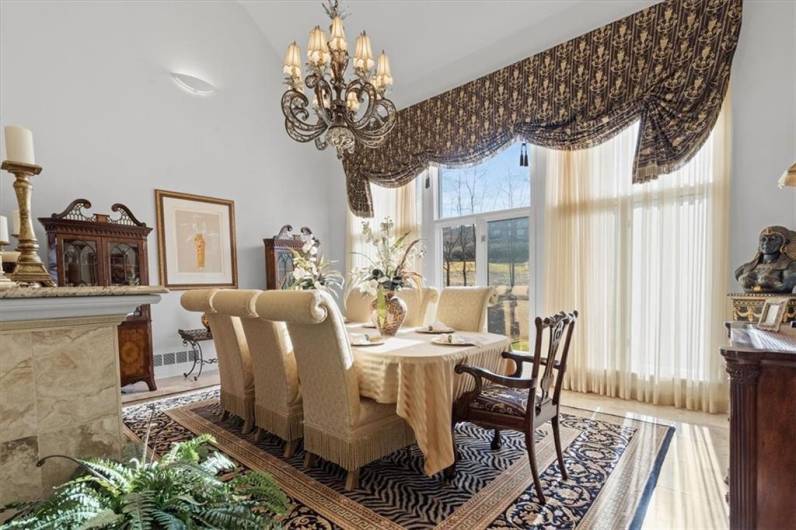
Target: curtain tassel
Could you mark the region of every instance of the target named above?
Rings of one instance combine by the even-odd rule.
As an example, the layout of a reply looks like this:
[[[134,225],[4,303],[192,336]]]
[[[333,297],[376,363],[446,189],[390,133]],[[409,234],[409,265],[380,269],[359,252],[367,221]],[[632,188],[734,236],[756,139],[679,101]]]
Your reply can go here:
[[[528,159],[527,144],[526,142],[523,142],[521,146],[520,159],[520,164],[519,162],[520,167],[528,167],[529,165]]]

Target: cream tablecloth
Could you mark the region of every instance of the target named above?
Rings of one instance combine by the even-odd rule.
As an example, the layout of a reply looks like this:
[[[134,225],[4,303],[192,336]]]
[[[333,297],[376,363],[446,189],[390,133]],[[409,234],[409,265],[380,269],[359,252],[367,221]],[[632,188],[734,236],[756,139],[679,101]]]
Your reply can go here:
[[[396,411],[413,429],[418,445],[425,457],[425,473],[432,475],[454,464],[451,418],[453,401],[473,387],[473,378],[467,375],[457,375],[454,371],[455,365],[463,361],[500,373],[505,373],[507,361],[500,354],[509,348],[511,341],[505,336],[487,333],[458,333],[472,339],[476,346],[448,346],[431,344],[434,335],[417,333],[414,329],[402,329],[396,337],[388,338],[383,345],[352,348],[358,373],[361,395],[382,403],[396,403]],[[349,333],[372,333],[376,331],[350,324]]]

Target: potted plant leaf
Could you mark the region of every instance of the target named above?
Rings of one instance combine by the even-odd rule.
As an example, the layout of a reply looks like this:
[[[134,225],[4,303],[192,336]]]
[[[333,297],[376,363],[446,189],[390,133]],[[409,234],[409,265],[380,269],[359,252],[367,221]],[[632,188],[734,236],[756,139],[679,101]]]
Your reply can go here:
[[[267,529],[280,527],[278,517],[288,512],[289,500],[269,475],[250,471],[236,475],[228,481],[222,479],[236,470],[237,465],[220,452],[210,449],[209,445],[215,443],[213,437],[205,434],[188,441],[175,444],[169,452],[160,459],[147,459],[146,450],[141,457],[122,463],[107,459],[91,459],[81,460],[59,455],[46,456],[38,465],[52,458],[66,458],[78,464],[84,473],[56,488],[50,497],[42,501],[13,503],[0,509],[0,513],[11,511],[17,512],[12,519],[0,526],[1,530],[24,529],[167,529],[171,530],[204,529]]]

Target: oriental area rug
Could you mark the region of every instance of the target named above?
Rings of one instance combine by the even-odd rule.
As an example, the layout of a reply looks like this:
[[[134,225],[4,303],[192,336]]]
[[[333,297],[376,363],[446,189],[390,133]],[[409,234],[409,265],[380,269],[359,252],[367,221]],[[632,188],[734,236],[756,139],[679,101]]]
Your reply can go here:
[[[392,529],[607,528],[640,528],[674,429],[670,426],[562,406],[561,432],[564,456],[570,479],[561,479],[549,424],[538,430],[536,448],[541,480],[549,502],[539,505],[533,486],[522,434],[502,431],[503,446],[497,450],[490,449],[492,433],[468,423],[459,424],[455,436],[460,457],[455,478],[446,482],[441,473],[430,478],[423,474],[423,457],[416,445],[402,449],[361,469],[359,490],[344,491],[345,471],[320,459],[310,470],[303,467],[304,452],[300,448],[291,459],[283,459],[280,439],[266,435],[262,441],[255,443],[253,434],[241,435],[240,423],[234,419],[222,420],[217,388],[164,398],[147,404],[129,406],[122,410],[127,433],[134,442],[142,440],[150,424],[149,447],[157,455],[165,453],[172,444],[203,432],[215,436],[218,449],[240,465],[241,473],[248,469],[271,474],[291,500],[292,509],[282,522],[286,529]]]

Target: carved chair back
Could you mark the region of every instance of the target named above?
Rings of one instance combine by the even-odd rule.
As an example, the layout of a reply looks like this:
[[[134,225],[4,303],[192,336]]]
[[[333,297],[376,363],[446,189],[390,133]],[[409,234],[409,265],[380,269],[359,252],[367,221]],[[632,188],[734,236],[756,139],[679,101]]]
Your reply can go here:
[[[535,346],[531,374],[531,379],[536,381],[536,386],[530,390],[536,397],[536,409],[552,398],[554,404],[558,405],[572,336],[578,312],[567,313],[563,311],[556,314],[543,319],[539,317],[535,318],[536,336]]]

